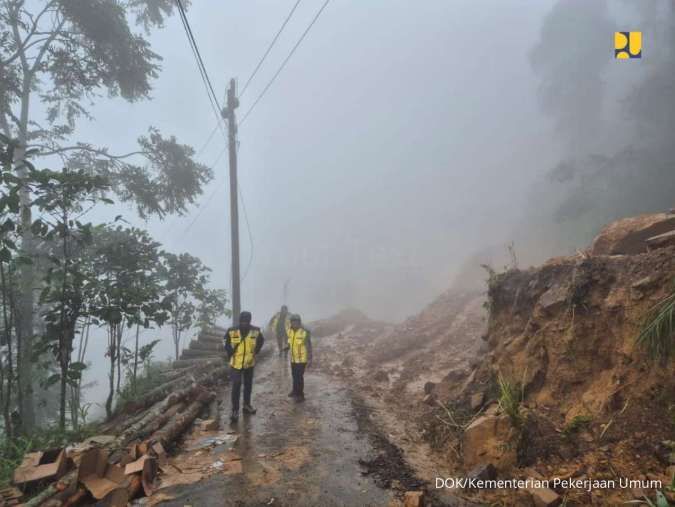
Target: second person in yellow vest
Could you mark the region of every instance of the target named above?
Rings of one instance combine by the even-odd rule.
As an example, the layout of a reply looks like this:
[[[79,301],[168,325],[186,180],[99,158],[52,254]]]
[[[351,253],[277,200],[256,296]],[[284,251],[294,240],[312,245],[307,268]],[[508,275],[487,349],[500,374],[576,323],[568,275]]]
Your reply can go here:
[[[287,333],[288,337],[288,343],[290,355],[293,384],[293,388],[289,396],[293,398],[297,401],[304,401],[304,373],[306,368],[311,366],[312,360],[312,348],[310,331],[302,327],[300,315],[295,314],[290,317],[290,328]]]

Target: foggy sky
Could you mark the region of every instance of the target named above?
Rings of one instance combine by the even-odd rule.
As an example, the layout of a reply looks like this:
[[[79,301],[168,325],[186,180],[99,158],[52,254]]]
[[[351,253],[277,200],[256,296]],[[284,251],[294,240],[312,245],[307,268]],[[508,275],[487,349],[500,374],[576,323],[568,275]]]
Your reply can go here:
[[[563,144],[556,137],[554,119],[542,112],[536,95],[540,85],[529,58],[553,1],[511,0],[479,1],[333,0],[262,101],[239,131],[239,166],[241,187],[254,241],[251,268],[246,270],[252,248],[241,211],[242,307],[251,310],[261,326],[281,304],[283,281],[290,279],[289,307],[309,320],[329,315],[353,305],[375,318],[397,321],[416,312],[449,286],[466,257],[483,249],[500,248],[512,239],[532,183],[560,159]],[[199,150],[216,123],[178,17],[150,37],[154,49],[165,59],[150,102],[129,104],[104,98],[93,107],[94,122],[81,122],[76,139],[109,146],[113,152],[126,152],[150,124]],[[294,0],[222,2],[194,1],[188,15],[216,90],[223,98],[230,76],[243,85],[291,7]],[[226,155],[214,169],[215,179],[202,196],[203,203],[217,186],[216,196],[184,218],[143,223],[124,207],[98,213],[113,215],[126,210],[125,218],[148,229],[169,251],[195,254],[213,269],[213,286],[229,289],[229,214]],[[323,0],[304,0],[241,102],[239,118],[250,106],[321,5]],[[222,136],[216,136],[199,160],[210,165],[226,145]],[[163,359],[171,352],[170,331],[166,328],[158,356]],[[102,356],[103,340],[99,340],[89,357]],[[612,33],[607,34],[607,50],[611,51]],[[149,330],[143,340],[157,334]]]
[[[394,1],[348,2],[335,0],[327,8],[279,78],[239,132],[240,181],[254,240],[254,257],[243,286],[243,302],[261,321],[280,305],[283,281],[291,278],[289,305],[308,318],[320,317],[348,304],[358,306],[377,318],[402,319],[449,285],[455,263],[481,243],[499,243],[528,181],[541,165],[548,165],[553,147],[534,99],[537,83],[530,69],[527,52],[536,39],[542,16],[550,6],[548,2],[426,2]],[[95,108],[96,123],[80,127],[87,138],[116,147],[129,144],[149,123],[200,149],[215,122],[177,17],[152,37],[153,46],[165,59],[150,103],[126,104],[122,101],[104,101]],[[223,94],[230,76],[245,82],[293,2],[249,1],[216,8],[211,2],[195,2],[188,15],[216,89]],[[148,227],[171,251],[190,251],[214,269],[215,283],[229,285],[229,219],[226,155],[215,168],[218,192],[187,232],[194,215]],[[238,112],[241,117],[284,58],[322,2],[304,1],[245,96]],[[242,274],[246,271],[250,250],[246,226],[241,216]],[[210,165],[224,147],[224,139],[216,137],[201,159]]]

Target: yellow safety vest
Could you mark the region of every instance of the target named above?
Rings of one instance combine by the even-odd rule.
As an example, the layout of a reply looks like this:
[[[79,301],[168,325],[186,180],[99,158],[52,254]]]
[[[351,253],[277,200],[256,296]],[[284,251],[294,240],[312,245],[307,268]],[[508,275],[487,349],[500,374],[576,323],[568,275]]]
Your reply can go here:
[[[260,334],[258,330],[251,329],[246,337],[242,340],[240,332],[238,329],[233,329],[228,332],[231,346],[234,351],[229,363],[232,368],[239,369],[249,368],[254,366],[255,362],[254,352],[257,344],[257,339]]]
[[[288,329],[288,342],[291,352],[291,363],[307,363],[308,357],[306,340],[308,334],[306,330],[300,327],[298,330]]]

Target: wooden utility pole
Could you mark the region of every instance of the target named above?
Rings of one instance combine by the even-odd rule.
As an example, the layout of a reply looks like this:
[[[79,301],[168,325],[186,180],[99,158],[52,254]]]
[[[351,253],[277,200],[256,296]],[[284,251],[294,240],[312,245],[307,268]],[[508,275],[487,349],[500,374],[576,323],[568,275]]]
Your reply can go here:
[[[227,92],[227,108],[221,112],[228,125],[229,167],[230,175],[230,206],[231,228],[231,250],[232,264],[231,268],[232,280],[232,317],[234,326],[238,326],[239,316],[241,311],[240,292],[239,235],[238,202],[237,163],[237,155],[236,142],[237,126],[235,114],[235,110],[239,105],[239,101],[236,95],[235,84],[235,80],[231,79],[229,88]]]

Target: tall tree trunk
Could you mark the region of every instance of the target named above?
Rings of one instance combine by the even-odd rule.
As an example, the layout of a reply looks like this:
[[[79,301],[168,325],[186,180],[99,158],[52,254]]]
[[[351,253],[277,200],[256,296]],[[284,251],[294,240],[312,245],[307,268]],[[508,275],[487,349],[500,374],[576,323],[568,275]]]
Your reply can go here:
[[[66,404],[67,376],[71,351],[69,344],[71,332],[70,331],[70,326],[66,324],[66,297],[70,260],[68,249],[68,236],[69,232],[68,221],[68,215],[64,204],[62,217],[63,225],[63,246],[64,266],[61,299],[60,325],[59,342],[60,386],[59,411],[59,428],[62,434],[65,430],[66,424]],[[66,170],[64,167],[64,174]]]
[[[5,433],[8,439],[13,439],[13,428],[10,415],[10,411],[12,392],[12,378],[13,374],[12,359],[12,315],[13,311],[12,306],[11,299],[8,295],[12,288],[7,285],[8,281],[5,275],[4,263],[0,263],[0,281],[2,289],[3,320],[4,328],[5,340],[7,347],[7,368],[6,370],[1,356],[0,359],[0,403],[2,403],[2,410],[5,429]],[[7,310],[9,305],[9,315]]]
[[[76,380],[75,385],[71,386],[71,420],[72,426],[75,431],[78,431],[80,423],[79,419],[81,403],[81,395],[82,375]],[[84,363],[85,361],[86,350],[88,342],[90,322],[90,317],[87,316],[84,320],[80,332],[80,338],[78,346],[77,362]]]
[[[140,328],[140,324],[137,324],[135,340],[134,362],[133,367],[133,377],[134,391],[136,387],[137,375],[138,358],[139,350],[139,340]]]
[[[110,360],[109,383],[109,392],[105,407],[106,407],[106,414],[108,421],[112,416],[112,407],[115,388],[115,367],[116,345],[116,338],[117,332],[115,324],[110,324],[108,329],[109,335],[109,349]]]
[[[180,313],[179,296],[176,291],[174,298],[175,304],[175,308],[173,318],[172,332],[175,348],[175,360],[178,361],[180,352],[179,349],[179,330],[180,322],[179,320],[180,316],[179,311]]]
[[[121,382],[122,378],[121,363],[122,354],[121,347],[122,340],[124,328],[124,318],[118,327],[116,347],[117,353],[116,352],[117,364],[117,377],[116,390],[117,394],[121,394]]]
[[[63,363],[66,361],[62,361],[61,364],[60,394],[59,407],[59,429],[62,434],[65,430],[66,424],[66,401],[67,383],[67,379],[66,375],[68,367]]]
[[[33,360],[34,312],[34,292],[35,271],[32,263],[24,263],[21,269],[20,276],[20,289],[18,305],[18,327],[22,330],[16,337],[21,340],[21,352],[17,366],[19,378],[20,399],[20,410],[22,430],[25,434],[31,432],[35,425],[34,397],[32,368]],[[25,64],[22,92],[18,145],[14,162],[20,166],[25,158],[25,147],[27,143],[30,97],[32,75]],[[21,248],[22,254],[34,260],[36,249],[36,244],[31,230],[32,220],[31,200],[30,191],[24,187],[20,192],[22,239]],[[22,177],[26,176],[28,170],[24,167],[20,167],[17,172]]]

